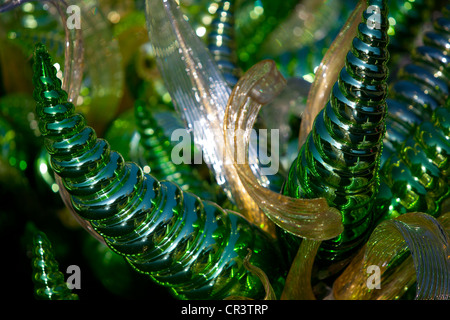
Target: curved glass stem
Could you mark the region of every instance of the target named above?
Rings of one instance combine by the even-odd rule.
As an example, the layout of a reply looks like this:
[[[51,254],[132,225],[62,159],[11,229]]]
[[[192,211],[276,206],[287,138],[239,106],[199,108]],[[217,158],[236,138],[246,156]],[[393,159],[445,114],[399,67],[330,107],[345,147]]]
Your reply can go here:
[[[389,299],[398,299],[417,280],[416,299],[437,300],[448,300],[450,296],[450,246],[448,233],[450,229],[450,212],[437,219],[423,213],[407,213],[395,219],[382,222],[374,231],[365,246],[340,277],[335,281],[333,290],[335,298],[341,300],[356,299],[360,300]]]

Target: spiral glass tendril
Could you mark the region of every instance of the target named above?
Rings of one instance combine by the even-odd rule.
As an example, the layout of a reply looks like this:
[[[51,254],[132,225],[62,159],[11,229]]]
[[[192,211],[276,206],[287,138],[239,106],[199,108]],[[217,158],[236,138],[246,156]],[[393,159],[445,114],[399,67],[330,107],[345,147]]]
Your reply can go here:
[[[84,219],[90,221],[95,231],[101,235],[112,250],[124,256],[137,271],[148,274],[157,282],[171,288],[178,298],[221,298],[231,295],[257,297],[262,295],[263,288],[259,279],[244,268],[243,261],[249,248],[253,251],[252,262],[272,277],[282,275],[281,265],[272,261],[281,261],[277,255],[277,249],[267,236],[237,213],[227,212],[213,203],[201,200],[191,193],[184,192],[175,184],[164,181],[160,182],[150,175],[144,173],[136,164],[125,162],[121,155],[111,150],[105,140],[97,139],[94,130],[86,125],[83,116],[75,113],[73,105],[67,101],[67,94],[62,90],[50,57],[42,45],[37,45],[35,52],[34,83],[36,88],[34,94],[37,104],[36,111],[40,119],[39,127],[45,139],[45,146],[51,157],[51,165],[57,175],[61,177],[76,213]]]

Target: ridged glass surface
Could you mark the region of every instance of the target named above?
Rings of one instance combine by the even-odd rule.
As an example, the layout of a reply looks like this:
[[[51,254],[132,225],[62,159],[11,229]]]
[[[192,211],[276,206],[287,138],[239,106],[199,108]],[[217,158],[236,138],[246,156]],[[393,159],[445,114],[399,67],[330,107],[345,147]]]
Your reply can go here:
[[[417,281],[415,299],[422,300],[448,300],[450,296],[450,284],[449,237],[448,233],[450,225],[449,220],[450,214],[444,215],[438,220],[424,213],[407,213],[395,219],[385,221],[377,226],[365,247],[334,284],[334,297],[341,300],[356,299],[398,299]],[[379,270],[378,274],[373,270]]]
[[[388,72],[386,66],[389,56],[386,48],[388,43],[387,26],[387,7],[385,1],[368,1],[368,7],[377,8],[378,12],[379,28],[370,28],[368,19],[372,15],[365,11],[351,49],[347,54],[345,66],[339,74],[338,81],[334,84],[328,104],[316,117],[313,128],[301,150],[298,157],[291,167],[284,191],[286,195],[305,198],[322,197],[326,198],[330,206],[337,208],[342,213],[344,230],[339,237],[323,243],[318,256],[326,260],[339,260],[349,256],[356,248],[364,243],[373,222],[372,206],[378,190],[378,170],[384,132],[384,119],[387,112],[385,100],[387,92],[386,80]]]

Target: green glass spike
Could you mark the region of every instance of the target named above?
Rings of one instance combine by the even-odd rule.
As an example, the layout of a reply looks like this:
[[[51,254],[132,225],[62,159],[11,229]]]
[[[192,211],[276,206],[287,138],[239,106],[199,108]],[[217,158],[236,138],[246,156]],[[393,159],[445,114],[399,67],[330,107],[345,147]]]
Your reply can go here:
[[[253,252],[251,263],[266,272],[271,282],[277,284],[279,279],[284,277],[286,271],[277,246],[268,236],[237,213],[226,211],[212,202],[203,201],[192,193],[184,192],[174,183],[158,180],[150,174],[145,174],[137,164],[124,161],[121,155],[110,149],[108,142],[97,138],[94,130],[86,125],[83,116],[74,113],[73,105],[67,102],[67,94],[62,91],[49,55],[42,45],[38,45],[35,50],[34,73],[36,111],[39,116],[39,127],[45,139],[45,146],[51,157],[50,163],[55,173],[61,177],[63,185],[70,197],[70,201],[76,214],[88,221],[113,251],[125,257],[136,271],[149,275],[156,282],[171,289],[175,296],[181,299],[222,299],[230,295],[246,296],[257,299],[263,297],[265,293],[263,285],[257,276],[245,269],[243,262],[250,248]]]
[[[389,115],[386,122],[387,132],[384,142],[384,147],[381,166],[381,179],[380,192],[375,203],[374,211],[380,215],[380,220],[395,218],[399,215],[408,212],[424,212],[436,217],[441,214],[443,209],[442,204],[450,196],[449,179],[449,167],[450,141],[449,121],[450,63],[448,57],[450,50],[450,11],[444,8],[441,16],[434,20],[433,28],[423,35],[423,44],[417,48],[411,58],[411,62],[399,70],[396,81],[391,84],[388,101]]]
[[[59,266],[54,256],[52,247],[50,242],[45,234],[39,230],[35,230],[32,240],[32,268],[33,276],[32,278],[35,285],[35,297],[40,300],[78,300],[78,295],[72,293],[64,279],[64,274],[59,271]]]
[[[378,172],[383,138],[385,130],[386,102],[387,87],[386,82],[388,71],[386,65],[390,55],[387,50],[388,40],[387,29],[389,24],[387,20],[387,1],[368,1],[368,9],[364,13],[351,49],[347,54],[345,66],[341,71],[338,80],[334,85],[329,101],[316,118],[312,130],[291,167],[283,193],[295,197],[310,198],[325,197],[330,206],[337,208],[342,213],[344,229],[343,233],[336,238],[323,243],[316,259],[326,261],[339,261],[352,255],[356,249],[362,245],[368,234],[373,222],[372,206],[378,190],[379,181]]]

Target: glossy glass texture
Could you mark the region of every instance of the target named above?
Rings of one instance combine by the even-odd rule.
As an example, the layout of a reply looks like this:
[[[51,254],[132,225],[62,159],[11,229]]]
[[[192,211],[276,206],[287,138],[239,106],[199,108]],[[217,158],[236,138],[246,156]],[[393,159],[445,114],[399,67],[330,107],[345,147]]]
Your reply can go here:
[[[165,134],[163,129],[158,123],[154,116],[150,107],[146,102],[140,100],[135,103],[134,109],[135,121],[137,126],[138,140],[139,142],[134,151],[135,155],[131,157],[131,160],[136,161],[143,169],[146,165],[152,175],[160,180],[166,180],[174,182],[181,187],[183,191],[188,191],[193,193],[205,200],[215,201],[216,197],[215,193],[211,186],[202,178],[196,169],[182,162],[175,164],[172,160],[173,143]]]
[[[184,121],[188,132],[192,134],[196,147],[201,151],[206,163],[216,182],[224,191],[227,196],[237,207],[246,218],[266,231],[273,234],[273,227],[269,219],[260,214],[257,203],[250,197],[243,187],[224,147],[224,136],[222,130],[225,111],[231,91],[230,87],[206,46],[184,18],[179,6],[174,0],[161,1],[157,0],[146,0],[146,18],[150,40],[155,52],[158,68],[164,80],[164,84],[171,96],[174,106]],[[262,185],[269,187],[271,181],[263,173],[262,167],[257,156],[257,149],[253,143],[249,151],[252,171]]]
[[[159,182],[152,176],[144,173],[136,164],[125,162],[121,155],[111,150],[105,140],[97,139],[94,130],[86,125],[83,117],[75,113],[73,105],[67,102],[67,94],[62,90],[50,57],[42,45],[38,45],[35,52],[34,70],[35,98],[37,102],[36,111],[40,119],[39,127],[45,139],[45,146],[51,157],[52,168],[61,177],[68,199],[76,213],[85,220],[90,222],[94,229],[112,250],[121,255],[138,271],[147,274],[159,284],[170,287],[176,297],[183,299],[221,299],[231,295],[261,298],[265,293],[263,285],[257,276],[245,269],[243,262],[249,249],[253,251],[251,263],[265,272],[272,283],[279,284],[278,279],[284,276],[285,268],[276,246],[268,236],[237,213],[228,212],[211,202],[201,200],[191,193],[184,192],[175,184],[168,182]]]
[[[105,15],[100,14],[101,9],[98,0],[76,0],[71,1],[47,0],[31,1],[30,5],[33,9],[28,9],[20,20],[20,5],[27,2],[18,0],[6,3],[0,7],[0,11],[17,11],[9,14],[17,14],[12,21],[10,28],[9,41],[23,48],[26,54],[32,55],[36,42],[41,42],[51,49],[55,62],[59,62],[63,88],[68,94],[68,100],[79,108],[79,112],[83,113],[90,123],[95,123],[96,129],[102,133],[106,125],[114,116],[123,93],[124,75],[123,70],[119,66],[122,62],[121,54],[117,40],[112,34],[109,23]],[[32,16],[37,25],[26,29],[21,24]],[[76,19],[74,8],[78,8],[80,19]]]
[[[450,289],[449,230],[450,212],[436,219],[424,213],[415,212],[402,215],[394,219],[384,221],[377,226],[364,247],[357,256],[335,282],[333,287],[334,297],[339,300],[351,300],[355,299],[362,300],[388,300],[401,298],[408,289],[416,282],[415,299],[422,300],[448,300],[450,296]],[[379,277],[376,282],[374,275],[377,268]]]

